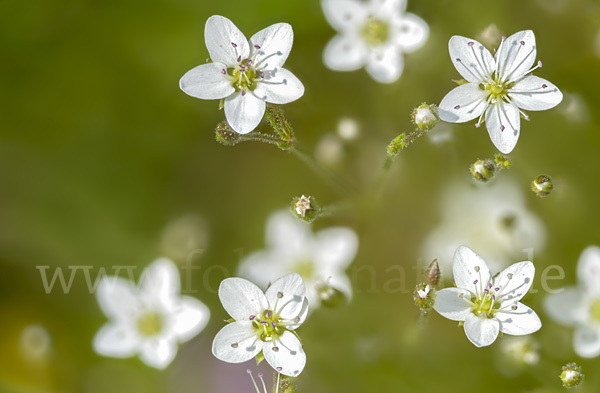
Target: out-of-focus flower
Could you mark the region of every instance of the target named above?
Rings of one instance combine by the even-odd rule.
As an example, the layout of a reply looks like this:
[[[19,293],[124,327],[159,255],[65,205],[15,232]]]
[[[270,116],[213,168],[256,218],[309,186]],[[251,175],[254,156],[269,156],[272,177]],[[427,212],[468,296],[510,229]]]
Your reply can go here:
[[[456,251],[453,267],[454,280],[457,287],[443,289],[437,292],[434,308],[439,314],[451,320],[464,322],[464,330],[469,340],[477,347],[489,346],[494,342],[500,332],[511,335],[524,335],[533,333],[541,328],[541,321],[533,310],[519,301],[528,291],[532,284],[535,271],[534,265],[529,261],[515,263],[496,275],[492,276],[484,260],[467,247],[461,246]]]
[[[590,111],[588,106],[583,96],[579,93],[572,93],[564,92],[564,98],[563,103],[557,108],[566,118],[570,122],[579,124],[588,122],[590,117]]]
[[[216,15],[207,20],[205,28],[205,40],[212,62],[201,65],[187,72],[180,80],[180,88],[188,95],[202,99],[224,99],[224,109],[226,118],[232,129],[241,134],[249,133],[257,127],[264,114],[267,102],[275,104],[285,104],[296,100],[304,94],[304,86],[295,75],[282,67],[291,51],[293,40],[293,29],[288,23],[275,24],[258,32],[248,41],[242,32],[227,18]]]
[[[579,259],[577,268],[578,286],[567,287],[562,293],[548,295],[545,300],[545,311],[556,321],[567,326],[571,326],[575,328],[573,344],[576,353],[582,357],[591,358],[600,355],[600,248],[596,246],[590,246],[583,251]]]
[[[188,261],[196,255],[204,252],[208,244],[209,234],[209,228],[205,219],[199,215],[191,214],[186,214],[168,223],[163,231],[161,241],[161,247],[163,254],[178,262],[184,262]]]
[[[339,34],[328,43],[324,51],[323,58],[325,65],[335,71],[352,71],[365,67],[370,76],[379,83],[393,83],[400,77],[403,70],[403,61],[402,54],[417,50],[424,44],[428,37],[429,32],[428,25],[420,18],[413,14],[405,12],[406,6],[406,0],[371,0],[367,2],[356,0],[322,0],[321,4],[326,18],[330,24]]]
[[[242,278],[230,278],[223,280],[219,288],[219,297],[225,309],[234,321],[223,327],[214,339],[212,350],[215,357],[229,363],[243,363],[253,358],[261,352],[270,366],[285,375],[296,377],[303,371],[306,361],[306,357],[301,343],[295,331],[305,320],[309,310],[305,286],[300,275],[293,273],[282,277],[273,283],[265,293],[252,283]]]
[[[277,211],[269,217],[266,227],[266,237],[267,249],[251,253],[240,262],[238,274],[256,283],[265,289],[271,281],[286,274],[294,272],[300,274],[306,285],[307,291],[306,295],[310,302],[312,310],[320,305],[324,287],[331,287],[343,293],[349,300],[352,296],[352,289],[350,281],[344,271],[353,260],[358,248],[358,238],[354,231],[348,228],[336,227],[325,229],[313,234],[309,226],[295,218],[287,211]]]
[[[170,259],[159,258],[145,269],[137,288],[129,281],[119,277],[104,277],[98,285],[96,296],[101,309],[110,318],[109,322],[98,331],[93,342],[94,350],[100,355],[119,358],[131,357],[138,354],[143,362],[154,368],[163,369],[171,363],[177,352],[177,343],[186,341],[197,335],[207,324],[210,313],[207,307],[195,298],[180,295],[180,281],[178,269]]]
[[[360,132],[360,127],[358,123],[355,119],[345,117],[340,119],[339,119],[337,131],[339,137],[345,140],[349,141],[354,140],[359,136]]]
[[[37,324],[33,324],[25,327],[21,332],[19,343],[19,348],[22,356],[28,361],[34,363],[39,363],[48,359],[52,351],[52,339],[49,332],[44,326]]]
[[[457,70],[468,82],[457,87],[445,96],[439,106],[439,115],[442,120],[454,123],[462,123],[480,117],[475,126],[479,128],[484,120],[493,144],[503,153],[509,154],[516,145],[520,131],[520,117],[529,118],[522,110],[540,111],[552,108],[562,102],[562,94],[556,86],[546,80],[529,74],[543,65],[540,61],[533,67],[536,56],[536,46],[534,33],[530,29],[516,33],[501,42],[495,57],[480,43],[470,38],[454,35],[449,42],[450,57]]]
[[[480,251],[492,270],[500,270],[524,250],[529,249],[533,252],[540,252],[545,245],[546,231],[541,219],[527,209],[522,189],[513,181],[504,176],[484,186],[478,186],[472,183],[462,184],[452,183],[447,190],[443,192],[441,207],[442,223],[428,235],[421,249],[421,254],[426,262],[435,258],[439,261],[442,274],[450,270],[453,253],[459,245],[466,243]]]
[[[518,337],[507,337],[502,340],[501,350],[513,363],[532,366],[537,364],[540,358],[539,351],[539,343],[526,336],[520,336]]]
[[[336,134],[328,133],[321,137],[316,146],[314,154],[316,159],[326,165],[330,166],[334,166],[340,163],[344,157],[344,147],[342,142]]]

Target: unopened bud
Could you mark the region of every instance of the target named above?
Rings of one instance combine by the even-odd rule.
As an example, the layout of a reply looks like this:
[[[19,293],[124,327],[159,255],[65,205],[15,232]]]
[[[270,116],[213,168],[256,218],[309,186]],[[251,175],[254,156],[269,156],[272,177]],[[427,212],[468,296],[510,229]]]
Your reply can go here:
[[[567,388],[574,388],[578,386],[583,382],[584,376],[582,372],[582,368],[575,363],[570,363],[562,367],[562,371],[560,377],[561,381],[563,382],[563,386]]]
[[[473,177],[476,181],[484,183],[488,181],[494,177],[495,172],[496,168],[495,163],[491,160],[488,159],[484,160],[478,160],[470,166],[470,171]]]
[[[333,287],[327,284],[317,286],[317,291],[322,304],[327,307],[331,307],[331,308],[339,306],[347,301],[346,296],[340,291]]]
[[[494,157],[494,161],[498,166],[498,167],[506,169],[510,168],[512,164],[511,160],[507,157],[503,155],[497,153]]]
[[[425,271],[424,276],[424,282],[429,285],[433,287],[437,286],[439,282],[440,278],[440,273],[439,264],[436,258],[430,264]]]
[[[231,128],[227,122],[222,122],[217,125],[215,130],[215,134],[216,140],[224,145],[228,146],[232,146],[240,142],[240,134],[235,131]]]
[[[320,210],[319,206],[315,198],[311,196],[302,195],[301,197],[293,197],[291,204],[291,209],[297,218],[306,222],[311,222],[319,216]]]
[[[411,118],[414,124],[420,129],[424,131],[428,131],[434,128],[438,122],[439,118],[437,107],[434,104],[430,105],[423,103],[418,107],[414,109],[411,115]]]
[[[534,193],[539,197],[543,198],[549,196],[552,191],[554,187],[552,179],[546,175],[540,175],[533,180],[531,184],[531,188]]]
[[[406,141],[405,143],[406,133],[402,133],[393,139],[387,147],[387,153],[388,157],[392,158],[396,157],[399,152],[407,146]]]
[[[436,297],[436,291],[430,284],[422,283],[417,285],[413,293],[413,298],[416,306],[420,308],[423,312],[427,312],[434,306]]]

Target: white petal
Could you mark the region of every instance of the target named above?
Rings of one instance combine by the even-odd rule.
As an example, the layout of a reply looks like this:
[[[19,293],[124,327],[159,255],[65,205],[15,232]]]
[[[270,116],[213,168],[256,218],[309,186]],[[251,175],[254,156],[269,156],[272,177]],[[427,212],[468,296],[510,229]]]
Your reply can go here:
[[[507,154],[513,150],[517,143],[520,131],[520,113],[516,106],[499,100],[497,103],[489,106],[485,115],[486,126],[491,139],[496,148],[502,153]]]
[[[499,333],[499,322],[495,319],[490,319],[482,317],[479,317],[472,313],[469,313],[466,317],[464,324],[465,333],[470,341],[477,347],[482,347],[491,345],[496,339]]]
[[[454,288],[446,288],[437,292],[435,301],[434,308],[439,314],[451,320],[458,321],[463,321],[466,319],[467,315],[471,313],[471,306],[465,299],[470,300],[471,296],[470,292],[464,289]],[[460,298],[461,294],[464,298]]]
[[[490,52],[479,42],[470,38],[459,36],[453,36],[449,41],[449,51],[451,59],[456,69],[467,81],[478,84],[485,81],[489,80],[492,73],[495,69],[495,62]]]
[[[270,283],[290,272],[288,264],[294,261],[275,251],[268,250],[264,250],[251,253],[243,258],[238,265],[237,275],[246,279],[254,283],[261,288],[266,289]]]
[[[491,289],[492,291],[496,288],[500,288],[498,299],[501,302],[516,302],[523,298],[532,285],[535,272],[534,264],[528,261],[523,261],[511,265],[502,271],[494,280],[494,288]],[[508,279],[509,275],[513,275],[511,279]]]
[[[453,262],[453,274],[455,283],[458,288],[466,289],[480,295],[481,290],[489,281],[491,277],[488,267],[483,259],[469,248],[465,246],[461,246],[455,251]]]
[[[406,8],[406,0],[370,0],[370,6],[371,12],[376,18],[386,19],[393,15],[398,15],[404,12]]]
[[[257,54],[255,60],[255,64],[260,66],[260,68],[275,69],[283,66],[291,51],[294,36],[292,26],[286,23],[279,23],[270,26],[258,32],[251,37],[250,41],[251,51]]]
[[[275,369],[281,368],[281,374],[294,377],[298,376],[304,369],[306,362],[306,356],[299,340],[294,334],[286,330],[279,338],[271,342],[266,342],[264,345],[263,354],[267,362]]]
[[[563,95],[557,87],[545,79],[532,75],[528,75],[516,83],[508,92],[512,102],[522,109],[536,111],[546,110],[554,107],[562,101]]]
[[[536,46],[534,33],[530,30],[526,30],[513,34],[501,43],[496,54],[496,60],[498,68],[498,72],[503,81],[509,81],[514,80],[521,76],[530,70],[536,58]]]
[[[337,272],[333,271],[329,272],[324,271],[326,272],[321,273],[320,281],[327,282],[332,288],[336,289],[346,296],[346,301],[351,301],[353,296],[352,284],[350,280],[346,274],[342,272]]]
[[[429,29],[427,23],[423,21],[420,17],[410,13],[407,13],[395,19],[394,26],[397,31],[394,40],[399,46],[403,52],[408,53],[416,50],[423,46],[429,35]]]
[[[318,267],[344,270],[350,265],[356,254],[358,247],[358,237],[354,231],[348,228],[338,227],[321,230],[317,233],[315,237],[314,262]]]
[[[150,339],[143,342],[140,358],[143,362],[149,366],[159,369],[165,369],[173,360],[177,353],[177,343],[171,339]]]
[[[580,284],[585,290],[595,294],[600,294],[600,248],[596,246],[590,246],[583,251],[578,261],[577,270],[578,280]]]
[[[330,25],[335,29],[339,31],[353,31],[359,29],[364,23],[367,17],[367,7],[363,4],[355,0],[323,0],[321,3],[324,14]]]
[[[240,91],[226,98],[224,105],[225,116],[230,126],[237,132],[241,134],[246,134],[254,130],[260,123],[264,114],[266,105],[264,101],[253,94],[253,92],[249,92],[244,95],[242,95]]]
[[[291,72],[283,68],[280,68],[275,71],[265,73],[265,78],[260,81],[253,93],[256,96],[267,102],[277,104],[285,104],[299,99],[304,93],[304,87],[300,80]]]
[[[140,344],[140,340],[134,328],[121,323],[115,324],[110,323],[103,326],[96,334],[93,341],[93,347],[96,353],[105,356],[120,358],[124,358],[134,356],[138,351]]]
[[[233,278],[228,278],[222,281],[219,288],[219,296],[224,308],[232,318],[238,321],[249,321],[251,316],[255,316],[261,313],[265,310],[269,308],[269,304],[263,292],[254,284],[244,279],[235,277]]]
[[[309,225],[299,220],[288,210],[281,210],[270,215],[267,221],[265,234],[267,245],[281,253],[292,256],[296,258],[303,257],[310,255],[312,250],[312,233]]]
[[[301,311],[297,318],[299,319],[293,323],[286,325],[286,328],[290,330],[294,330],[296,329],[303,324],[309,314],[310,306],[309,302],[307,298],[305,298]]]
[[[572,326],[579,322],[584,322],[587,318],[587,312],[583,308],[583,297],[581,292],[575,287],[568,287],[563,292],[546,296],[544,303],[545,311],[551,318],[560,323],[567,326]]]
[[[263,342],[259,339],[253,326],[252,322],[248,321],[238,322],[229,324],[222,328],[217,334],[213,342],[212,351],[214,356],[220,360],[231,363],[242,363],[251,359],[257,355],[263,348]]]
[[[180,293],[180,280],[178,267],[170,259],[164,258],[159,258],[153,262],[143,271],[139,286],[139,297],[145,304],[158,305],[169,309],[174,305]]]
[[[226,66],[221,63],[216,63],[212,63],[204,64],[196,67],[187,72],[180,80],[180,87],[182,91],[191,96],[202,99],[221,99],[233,94],[235,90],[229,77],[223,73],[224,70],[226,74]]]
[[[456,123],[466,122],[474,119],[480,116],[485,109],[487,102],[487,93],[474,83],[468,83],[459,86],[450,91],[443,99],[439,106],[439,114],[441,119],[447,122]]]
[[[495,315],[496,319],[500,322],[500,331],[507,334],[514,335],[523,335],[530,334],[539,330],[542,325],[540,320],[536,313],[529,307],[521,303],[516,303],[517,309],[513,311],[510,307],[504,308],[508,312],[497,312]]]
[[[218,15],[210,17],[207,21],[205,27],[205,42],[211,58],[213,62],[217,62],[225,64],[229,66],[234,66],[238,64],[237,59],[240,55],[242,59],[248,58],[250,51],[248,42],[245,36],[229,19]]]
[[[389,45],[381,48],[376,48],[371,51],[367,62],[366,69],[370,76],[376,81],[382,83],[393,83],[401,76],[404,65],[402,55],[397,47],[393,45]]]
[[[328,68],[337,71],[352,71],[363,67],[367,60],[369,51],[367,45],[358,37],[354,35],[337,35],[328,42],[323,53],[323,62]]]
[[[573,344],[576,354],[582,357],[591,358],[600,355],[600,328],[589,326],[579,326],[575,331]]]
[[[129,281],[114,275],[113,277],[106,277],[101,280],[96,291],[96,297],[100,307],[105,315],[118,320],[122,320],[126,321],[131,319],[137,312],[141,306],[137,298],[135,288]]]
[[[294,319],[301,313],[304,304],[306,289],[303,281],[300,275],[296,273],[291,273],[275,281],[268,289],[265,294],[270,306],[274,312],[284,319]]]
[[[187,341],[195,336],[203,330],[209,320],[210,314],[208,307],[198,300],[194,298],[186,296],[182,296],[175,308],[171,317],[173,319],[171,328],[181,343],[182,342]]]

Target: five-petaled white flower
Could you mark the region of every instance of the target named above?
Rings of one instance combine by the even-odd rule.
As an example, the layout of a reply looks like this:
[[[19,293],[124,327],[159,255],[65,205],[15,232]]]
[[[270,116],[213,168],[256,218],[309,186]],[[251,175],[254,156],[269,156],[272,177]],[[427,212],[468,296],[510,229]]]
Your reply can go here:
[[[226,118],[230,126],[237,132],[243,134],[249,133],[257,127],[265,112],[266,102],[277,104],[285,104],[300,98],[304,92],[304,86],[295,75],[282,67],[291,50],[293,42],[293,29],[288,23],[275,24],[264,29],[253,35],[249,42],[239,29],[227,18],[216,15],[207,20],[205,28],[205,40],[212,62],[201,65],[187,72],[180,80],[180,88],[188,95],[202,99],[224,99],[224,109]]]
[[[177,343],[187,341],[199,333],[207,324],[210,313],[207,307],[195,298],[180,295],[180,279],[176,265],[168,258],[159,258],[144,270],[138,289],[127,280],[117,277],[104,277],[98,285],[96,296],[102,311],[110,318],[110,322],[100,329],[93,340],[93,345],[96,352],[101,355],[120,358],[130,357],[139,354],[142,361],[148,365],[160,369],[169,365],[177,353]]]
[[[315,234],[311,231],[310,226],[294,217],[288,210],[274,212],[268,219],[265,233],[268,249],[251,253],[240,262],[238,274],[254,282],[264,288],[272,281],[283,275],[294,272],[300,274],[307,287],[307,297],[311,305],[311,309],[316,309],[323,301],[327,302],[330,288],[341,291],[349,300],[352,296],[352,287],[350,281],[346,275],[345,270],[353,260],[358,248],[358,237],[353,230],[343,227],[334,227],[321,230]]]
[[[250,360],[262,351],[265,359],[273,368],[284,375],[296,377],[303,371],[306,363],[306,357],[301,343],[295,331],[304,321],[308,313],[308,301],[305,296],[305,287],[301,277],[294,273],[282,277],[273,283],[265,293],[252,283],[242,278],[230,278],[223,280],[219,288],[219,297],[226,311],[235,321],[223,327],[214,339],[212,349],[214,356],[223,361],[231,363],[240,363]]]
[[[402,55],[419,49],[427,40],[429,32],[428,25],[419,17],[410,13],[405,13],[406,5],[406,0],[372,0],[365,2],[358,0],[322,0],[322,7],[326,18],[331,25],[339,34],[328,43],[324,51],[323,58],[325,65],[335,71],[351,71],[359,69],[364,66],[373,79],[381,83],[392,83],[400,77],[404,67]]]
[[[494,145],[503,153],[510,153],[516,145],[520,131],[520,116],[530,119],[521,109],[535,111],[547,110],[559,104],[562,100],[562,94],[556,86],[546,80],[530,74],[534,70],[542,66],[541,60],[533,67],[536,56],[536,45],[534,33],[529,30],[516,33],[502,41],[494,57],[483,45],[475,40],[460,36],[453,36],[448,43],[450,56],[457,70],[468,83],[458,86],[445,96],[439,107],[440,118],[446,122],[461,123],[480,117],[475,126],[480,128],[482,121],[486,122],[488,132]]]
[[[485,261],[468,247],[462,246],[456,250],[453,267],[453,274],[457,288],[448,288],[438,291],[434,307],[437,312],[446,318],[457,321],[464,321],[464,327],[467,337],[475,346],[480,347],[491,345],[496,339],[500,332],[511,335],[524,335],[532,333],[541,328],[541,321],[533,310],[519,301],[531,287],[535,271],[533,263],[526,261],[513,264],[494,277],[490,273]]]
[[[575,327],[573,346],[577,354],[582,357],[591,358],[600,355],[600,248],[596,246],[590,246],[583,251],[578,261],[577,272],[579,287],[567,287],[563,292],[550,295],[545,299],[545,308],[548,314],[555,320],[565,325]]]

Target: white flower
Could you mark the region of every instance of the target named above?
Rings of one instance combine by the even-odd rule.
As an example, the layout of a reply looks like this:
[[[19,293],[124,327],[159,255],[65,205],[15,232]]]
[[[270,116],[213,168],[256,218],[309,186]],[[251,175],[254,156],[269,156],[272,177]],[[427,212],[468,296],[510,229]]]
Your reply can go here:
[[[534,33],[529,30],[516,33],[502,41],[494,58],[483,45],[475,40],[460,36],[453,36],[449,42],[450,56],[457,70],[469,83],[458,86],[445,96],[439,106],[439,115],[442,120],[454,123],[466,122],[479,117],[475,127],[479,127],[485,119],[488,132],[494,145],[503,153],[510,153],[516,145],[520,131],[520,115],[529,121],[529,117],[520,109],[536,111],[547,110],[559,104],[562,99],[562,94],[556,86],[546,80],[529,74],[543,64],[539,61],[532,69],[536,56],[536,46]]]
[[[322,0],[322,7],[326,18],[330,24],[339,34],[328,43],[324,51],[323,58],[325,65],[335,71],[351,71],[359,69],[364,66],[373,79],[382,83],[392,83],[400,77],[404,67],[402,55],[419,49],[427,39],[429,32],[427,24],[419,17],[410,13],[405,13],[406,5],[406,0],[372,0],[365,2],[358,0]]]
[[[426,237],[421,248],[421,256],[425,262],[437,258],[443,275],[452,268],[452,258],[457,247],[466,243],[475,249],[482,250],[481,254],[493,271],[503,270],[516,256],[528,251],[536,253],[541,252],[545,246],[546,232],[544,225],[540,218],[528,209],[522,187],[507,177],[502,176],[482,187],[467,180],[463,183],[452,182],[443,193],[440,206],[441,214],[441,224]]]
[[[576,353],[582,357],[591,358],[600,355],[600,247],[590,246],[583,251],[579,259],[577,270],[579,286],[566,288],[562,293],[548,295],[545,300],[545,310],[553,319],[562,324],[575,327],[573,345]]]
[[[308,301],[305,296],[305,287],[301,277],[294,273],[285,276],[274,282],[265,293],[249,281],[239,278],[230,278],[223,280],[219,288],[219,297],[226,311],[235,321],[225,326],[215,337],[212,350],[215,357],[230,363],[241,363],[252,359],[262,351],[265,359],[271,367],[285,375],[296,377],[304,370],[306,357],[301,343],[295,331],[304,321],[308,313]]]
[[[139,354],[142,361],[152,367],[162,369],[169,365],[177,353],[177,343],[187,341],[199,333],[208,322],[210,313],[207,307],[195,298],[180,295],[180,279],[176,265],[167,258],[159,258],[145,269],[137,289],[127,280],[117,277],[105,277],[100,281],[96,294],[97,300],[102,310],[111,320],[99,330],[93,341],[94,350],[101,355],[119,358],[126,358]]]
[[[344,272],[356,255],[358,244],[358,237],[350,228],[338,227],[323,229],[315,234],[311,231],[310,226],[294,217],[288,210],[274,212],[269,218],[266,227],[266,237],[267,249],[251,253],[240,262],[238,274],[256,283],[261,287],[265,287],[275,279],[283,275],[294,272],[300,274],[306,284],[308,297],[312,309],[316,309],[321,303],[320,292],[325,287],[331,287],[343,293],[349,300],[352,296],[352,287],[349,279]]]
[[[443,316],[449,319],[457,321],[464,321],[464,327],[467,337],[475,346],[480,347],[491,345],[496,339],[500,332],[511,335],[524,335],[532,333],[541,328],[541,321],[533,310],[519,301],[527,292],[532,285],[535,269],[533,263],[526,261],[513,264],[494,277],[490,273],[485,261],[468,247],[462,246],[456,250],[453,267],[453,274],[457,288],[446,288],[438,291],[434,309]]]
[[[293,38],[292,27],[286,23],[275,24],[264,29],[253,35],[249,42],[239,29],[227,18],[216,15],[207,20],[205,28],[205,40],[212,62],[201,65],[187,72],[180,80],[180,88],[188,95],[202,99],[224,99],[224,109],[226,118],[230,126],[237,132],[243,134],[249,133],[257,127],[265,112],[266,102],[277,104],[285,104],[296,100],[304,94],[304,87],[297,77],[282,67],[292,48]]]

